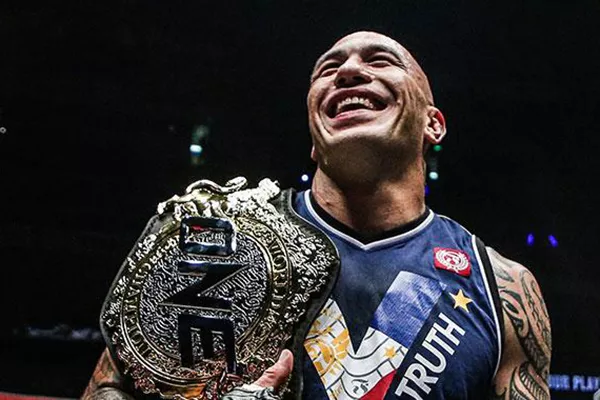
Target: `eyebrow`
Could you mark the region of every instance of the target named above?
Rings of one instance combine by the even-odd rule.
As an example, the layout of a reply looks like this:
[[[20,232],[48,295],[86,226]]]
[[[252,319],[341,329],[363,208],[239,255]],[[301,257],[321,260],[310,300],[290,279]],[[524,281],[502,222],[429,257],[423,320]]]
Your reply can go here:
[[[401,54],[394,47],[384,44],[374,44],[368,46],[364,51],[371,53],[384,52],[393,55],[402,66],[406,68],[406,65]],[[328,51],[318,58],[313,69],[313,74],[326,60],[334,58],[341,58],[346,55],[347,51],[340,49],[333,49]]]

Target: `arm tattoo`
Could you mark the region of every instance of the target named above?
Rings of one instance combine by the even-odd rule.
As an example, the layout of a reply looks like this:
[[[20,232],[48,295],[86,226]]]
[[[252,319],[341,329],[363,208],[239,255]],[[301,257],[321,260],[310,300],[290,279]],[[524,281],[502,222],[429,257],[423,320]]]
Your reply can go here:
[[[124,388],[124,380],[107,349],[105,349],[98,362],[88,385],[81,398],[82,400],[121,399],[129,399],[132,398],[117,388]]]
[[[547,380],[549,372],[551,349],[551,333],[548,313],[539,287],[533,275],[525,268],[518,264],[508,260],[491,250],[495,262],[492,263],[498,286],[503,310],[515,331],[517,341],[526,360],[518,365],[513,366],[509,381],[500,387],[501,393],[493,390],[492,399],[515,399],[520,400],[539,399],[544,400],[549,399]]]
[[[538,370],[543,369],[544,375],[542,376],[545,380],[547,378],[550,361],[549,356],[552,346],[548,312],[539,287],[537,283],[530,272],[525,270],[520,273],[524,292],[527,299],[529,309],[531,310],[536,326],[542,337],[543,344],[547,350],[547,356],[544,357],[546,364],[537,366]]]
[[[550,400],[545,381],[540,381],[540,377],[529,362],[524,362],[519,367],[514,368],[508,387],[503,389],[502,393],[497,393],[496,390],[492,390],[491,400]]]
[[[535,399],[545,400],[550,398],[546,391],[545,387],[538,382],[539,377],[536,377],[536,372],[529,361],[519,365],[518,371],[516,368],[511,379],[510,392],[510,399],[522,399],[526,400],[530,398],[529,394],[533,395],[534,400]]]

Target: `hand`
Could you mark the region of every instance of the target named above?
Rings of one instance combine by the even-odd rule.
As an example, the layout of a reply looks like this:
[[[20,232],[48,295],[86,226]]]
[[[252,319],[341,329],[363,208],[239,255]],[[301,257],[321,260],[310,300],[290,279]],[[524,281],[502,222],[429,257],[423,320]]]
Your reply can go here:
[[[286,381],[293,369],[293,355],[291,351],[284,349],[281,354],[277,362],[266,370],[259,379],[258,379],[252,384],[263,387],[273,387],[276,391],[279,386]]]
[[[251,384],[245,384],[236,388],[222,397],[221,400],[280,400],[280,398],[275,392],[288,378],[293,368],[293,355],[290,350],[284,349],[280,355],[278,361],[264,372],[261,377]]]

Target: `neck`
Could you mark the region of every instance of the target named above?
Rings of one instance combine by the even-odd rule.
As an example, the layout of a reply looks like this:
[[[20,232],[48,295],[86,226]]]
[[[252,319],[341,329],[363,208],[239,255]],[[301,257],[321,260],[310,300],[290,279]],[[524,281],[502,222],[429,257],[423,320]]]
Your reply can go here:
[[[415,220],[425,211],[424,190],[424,181],[422,173],[418,171],[409,172],[396,180],[380,181],[358,187],[354,186],[350,188],[342,187],[325,174],[321,169],[317,169],[312,186],[312,192],[315,199],[320,206],[338,221],[358,232],[365,234],[378,234],[408,223]]]

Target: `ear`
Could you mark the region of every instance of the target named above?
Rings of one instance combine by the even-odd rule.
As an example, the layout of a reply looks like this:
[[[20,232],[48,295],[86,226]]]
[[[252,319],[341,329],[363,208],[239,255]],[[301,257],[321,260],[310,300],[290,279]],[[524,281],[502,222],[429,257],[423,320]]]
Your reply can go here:
[[[427,113],[427,124],[425,130],[425,139],[427,143],[435,145],[441,143],[441,142],[446,134],[446,124],[445,119],[443,115],[440,110],[433,106],[430,106]]]
[[[311,155],[310,153],[311,159],[315,162],[317,162],[317,160],[315,146],[313,145],[311,149]]]

